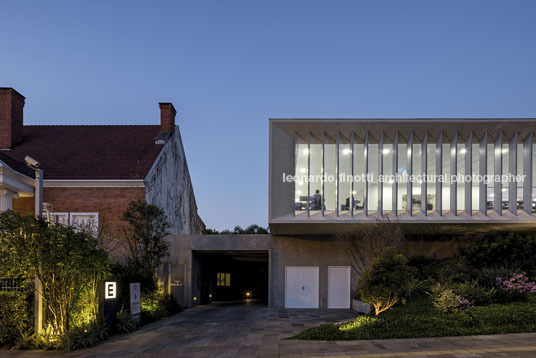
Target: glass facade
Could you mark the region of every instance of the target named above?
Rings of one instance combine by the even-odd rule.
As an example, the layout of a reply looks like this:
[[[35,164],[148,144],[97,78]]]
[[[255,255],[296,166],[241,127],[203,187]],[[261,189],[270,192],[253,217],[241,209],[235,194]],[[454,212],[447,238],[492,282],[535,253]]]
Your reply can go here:
[[[448,213],[456,215],[496,214],[503,215],[509,212],[513,214],[524,212],[534,215],[536,206],[536,143],[516,134],[508,138],[504,134],[486,133],[477,136],[473,134],[443,133],[439,135],[419,134],[380,133],[356,132],[318,132],[294,133],[294,193],[294,215],[299,216],[349,216],[381,214],[414,215],[444,215]],[[528,176],[528,181],[505,182],[504,177]],[[485,182],[474,178],[486,175],[489,179]],[[502,178],[497,182],[497,176]]]

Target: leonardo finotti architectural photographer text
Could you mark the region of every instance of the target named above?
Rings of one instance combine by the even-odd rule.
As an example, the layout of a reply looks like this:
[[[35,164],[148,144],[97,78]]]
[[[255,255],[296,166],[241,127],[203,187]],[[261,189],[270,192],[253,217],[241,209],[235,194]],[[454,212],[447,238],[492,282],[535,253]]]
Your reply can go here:
[[[439,175],[435,174],[413,174],[401,173],[385,175],[378,175],[377,177],[372,173],[352,175],[342,173],[337,176],[329,174],[313,175],[294,175],[283,173],[282,178],[284,182],[309,183],[334,182],[338,181],[343,183],[360,182],[401,183],[420,183],[424,182],[429,183],[433,183],[437,182],[444,183],[464,183],[468,182],[489,184],[487,183],[523,183],[525,179],[526,175],[515,175],[511,173],[502,175],[481,175],[477,174],[467,175],[462,174],[450,175],[443,174]]]

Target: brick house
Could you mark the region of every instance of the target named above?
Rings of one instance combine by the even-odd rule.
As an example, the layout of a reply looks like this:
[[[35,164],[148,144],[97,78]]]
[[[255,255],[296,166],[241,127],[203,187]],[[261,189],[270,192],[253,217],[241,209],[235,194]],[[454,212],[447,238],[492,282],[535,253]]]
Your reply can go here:
[[[122,224],[121,215],[131,200],[143,199],[162,208],[166,214],[170,223],[169,232],[176,234],[198,234],[204,230],[204,224],[198,215],[196,202],[181,138],[179,127],[175,125],[176,110],[171,103],[160,103],[161,125],[23,125],[23,109],[26,98],[12,88],[0,88],[0,211],[11,209],[22,214],[33,215],[36,209],[34,194],[39,182],[35,178],[35,170],[27,166],[24,159],[28,156],[40,163],[38,168],[43,170],[42,191],[44,215],[54,221],[75,224],[88,224],[99,230],[115,235]]]

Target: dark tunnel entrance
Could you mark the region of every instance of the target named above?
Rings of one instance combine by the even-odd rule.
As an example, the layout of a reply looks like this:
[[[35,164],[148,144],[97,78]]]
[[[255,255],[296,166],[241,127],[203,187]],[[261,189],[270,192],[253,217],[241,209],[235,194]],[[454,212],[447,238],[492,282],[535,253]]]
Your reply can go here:
[[[268,251],[193,251],[194,267],[198,268],[193,270],[192,284],[197,286],[199,294],[200,304],[207,304],[213,302],[259,302],[268,303]]]

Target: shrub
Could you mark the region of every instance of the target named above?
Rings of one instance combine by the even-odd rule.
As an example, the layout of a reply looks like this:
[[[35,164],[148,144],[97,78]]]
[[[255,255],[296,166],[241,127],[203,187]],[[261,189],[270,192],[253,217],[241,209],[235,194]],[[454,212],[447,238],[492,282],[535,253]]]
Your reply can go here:
[[[463,297],[467,299],[476,305],[487,305],[493,303],[495,299],[496,293],[496,288],[489,288],[483,287],[479,285],[477,280],[472,280],[474,281],[454,284],[452,286],[454,292],[458,295]]]
[[[532,293],[536,293],[536,283],[529,281],[528,277],[525,276],[525,273],[516,273],[510,277],[497,277],[496,279],[498,286],[507,291],[528,292]]]
[[[439,311],[445,313],[450,313],[458,311],[460,307],[458,296],[452,289],[443,287],[438,283],[432,290],[431,294],[433,301],[433,306]]]
[[[142,293],[141,298],[141,318],[144,323],[149,323],[180,312],[181,308],[172,295],[167,294],[161,289],[154,292],[150,292]]]
[[[474,276],[478,282],[479,285],[489,288],[493,288],[497,287],[497,277],[511,277],[514,273],[522,271],[518,268],[513,268],[494,266],[492,267],[483,267],[479,269],[474,271]]]
[[[415,296],[419,297],[420,296],[424,296],[428,295],[437,284],[436,280],[432,278],[428,278],[428,279],[417,281],[410,293],[410,296]]]
[[[363,272],[360,278],[358,287],[359,295],[363,301],[369,303],[374,307],[376,316],[390,308],[411,291],[414,286],[414,278],[413,274],[414,270],[407,265],[407,259],[402,255],[398,254],[391,248],[385,248],[380,253]]]
[[[137,321],[133,320],[130,313],[126,311],[122,311],[118,313],[117,318],[117,328],[119,332],[125,333],[129,333],[135,331],[137,327]]]
[[[536,255],[536,236],[509,232],[499,232],[495,231],[488,233],[479,239],[473,240],[469,246],[460,248],[460,255],[468,265],[474,268],[501,266],[506,267],[518,267],[532,276],[536,274],[536,260],[533,259]]]
[[[140,283],[140,289],[143,294],[153,292],[158,289],[152,275],[147,275],[145,271],[131,264],[125,265],[116,263],[112,266],[111,270],[113,278],[117,281],[118,286],[117,299],[117,304],[119,311],[128,311],[130,306],[130,298],[129,293],[130,287],[130,283]]]
[[[30,295],[26,292],[6,292],[2,291],[0,294],[0,346],[2,345],[15,343],[21,336],[25,332],[31,329],[32,324],[30,311],[32,294]]]
[[[438,272],[445,260],[440,260],[436,258],[427,257],[422,255],[419,255],[408,258],[408,266],[415,268],[416,277],[419,281],[423,281],[429,279],[438,280]]]
[[[32,217],[23,217],[11,211],[7,211],[0,214],[0,275],[10,277],[20,277],[29,282],[33,274],[42,282],[42,289],[38,292],[42,297],[49,321],[52,326],[52,332],[60,336],[76,321],[76,313],[86,309],[91,318],[96,317],[97,309],[97,282],[107,276],[109,263],[107,255],[100,245],[98,239],[89,233],[76,231],[73,227],[58,225],[50,225],[46,222]]]
[[[493,304],[449,314],[445,314],[435,310],[429,298],[410,299],[406,305],[396,307],[379,316],[360,316],[350,323],[340,325],[330,324],[312,328],[300,333],[291,339],[324,340],[385,339],[454,336],[468,335],[497,334],[528,332],[536,332],[536,297],[530,297],[529,302],[500,305]]]
[[[95,321],[71,328],[63,335],[61,342],[61,348],[68,350],[74,350],[91,347],[109,338],[109,332],[106,326]]]

